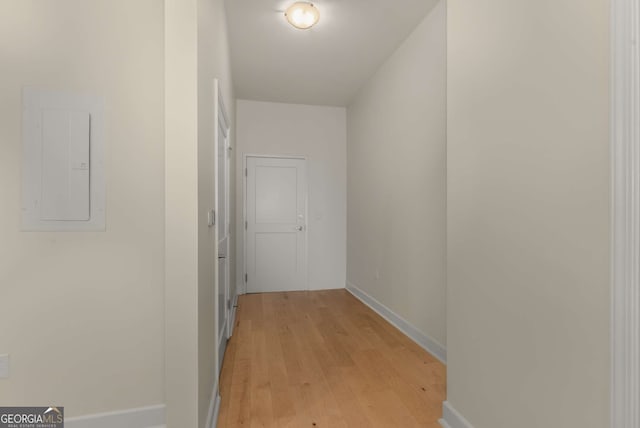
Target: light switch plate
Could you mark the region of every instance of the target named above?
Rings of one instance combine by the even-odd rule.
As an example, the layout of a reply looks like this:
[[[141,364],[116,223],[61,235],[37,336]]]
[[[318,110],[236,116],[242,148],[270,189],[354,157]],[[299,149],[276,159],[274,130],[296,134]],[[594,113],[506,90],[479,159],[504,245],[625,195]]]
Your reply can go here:
[[[4,355],[0,355],[0,378],[8,378],[9,376],[9,355],[7,354],[2,354]]]

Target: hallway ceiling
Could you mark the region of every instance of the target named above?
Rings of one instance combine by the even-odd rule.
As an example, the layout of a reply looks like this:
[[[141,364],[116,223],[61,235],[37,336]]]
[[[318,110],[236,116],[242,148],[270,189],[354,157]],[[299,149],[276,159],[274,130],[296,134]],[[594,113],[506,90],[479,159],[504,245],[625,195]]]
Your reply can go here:
[[[285,9],[296,0],[226,0],[234,81],[237,98],[254,100],[305,104],[347,106],[360,87],[394,51],[434,6],[438,0],[318,0],[313,2],[320,11],[320,22],[309,30],[297,30],[288,23],[283,14]]]

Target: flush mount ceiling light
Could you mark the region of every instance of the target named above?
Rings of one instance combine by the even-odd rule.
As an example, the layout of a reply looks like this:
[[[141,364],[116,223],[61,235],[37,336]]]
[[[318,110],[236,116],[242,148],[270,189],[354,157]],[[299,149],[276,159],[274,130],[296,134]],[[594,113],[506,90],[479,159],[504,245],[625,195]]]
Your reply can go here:
[[[301,29],[309,29],[318,22],[320,16],[319,11],[312,3],[302,2],[296,2],[289,7],[285,12],[285,16],[288,22],[296,28]]]

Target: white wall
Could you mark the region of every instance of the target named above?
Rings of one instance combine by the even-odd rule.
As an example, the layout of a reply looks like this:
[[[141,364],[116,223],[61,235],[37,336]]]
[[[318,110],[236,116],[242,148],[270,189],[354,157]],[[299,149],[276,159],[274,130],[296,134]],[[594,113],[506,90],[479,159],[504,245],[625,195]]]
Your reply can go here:
[[[204,428],[217,377],[218,358],[223,358],[217,355],[218,331],[218,294],[213,286],[217,277],[217,237],[214,233],[218,228],[208,228],[208,211],[215,208],[214,190],[217,186],[217,167],[214,163],[214,130],[217,125],[214,121],[214,106],[217,101],[213,99],[214,88],[213,83],[215,78],[219,79],[221,92],[233,127],[234,103],[230,65],[226,18],[223,0],[198,0],[198,316],[199,420],[198,425]]]
[[[217,258],[214,229],[207,226],[207,211],[214,208],[214,182],[216,175],[216,167],[213,162],[214,132],[214,108],[213,80],[218,78],[230,115],[234,104],[227,37],[226,17],[222,0],[166,0],[166,52],[165,59],[167,94],[166,98],[167,156],[167,227],[166,339],[167,369],[166,373],[167,423],[168,427],[205,427],[211,401],[217,393],[214,388],[217,383],[217,295],[214,288],[214,280],[217,274]]]
[[[571,428],[598,428],[609,427],[609,162],[608,125],[609,0],[448,0],[448,298],[447,303],[448,401],[477,428],[538,428],[544,426]]]
[[[165,396],[167,408],[166,415],[167,426],[193,428],[198,426],[199,405],[198,304],[198,101],[198,17],[197,0],[165,0],[165,54],[164,58],[165,84],[165,178],[166,182],[165,213],[166,258],[165,275]]]
[[[362,88],[348,109],[348,281],[370,295],[405,319],[421,332],[441,345],[445,346],[446,242],[446,6],[441,1],[398,49]]]
[[[236,218],[237,230],[237,275],[239,287],[243,288],[244,269],[243,254],[243,205],[244,201],[243,162],[244,154],[281,155],[305,155],[307,159],[308,189],[308,234],[309,290],[342,288],[345,284],[346,266],[346,108],[286,104],[237,100],[237,172],[236,176],[237,212]]]
[[[31,0],[5,0],[0,15],[0,265],[0,353],[11,354],[11,378],[0,380],[0,404],[5,405],[33,405],[52,402],[64,405],[67,417],[164,403],[163,303],[164,259],[163,7],[160,0],[59,0],[54,2]],[[21,91],[23,85],[104,96],[106,100],[106,232],[21,232]]]

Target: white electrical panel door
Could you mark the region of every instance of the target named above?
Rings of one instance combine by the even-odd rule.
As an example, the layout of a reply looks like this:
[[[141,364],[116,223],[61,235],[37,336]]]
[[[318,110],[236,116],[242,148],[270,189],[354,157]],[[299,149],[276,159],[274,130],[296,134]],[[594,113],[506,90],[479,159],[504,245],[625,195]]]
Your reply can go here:
[[[90,115],[86,112],[77,112],[61,110],[43,110],[42,125],[42,191],[41,220],[64,221],[88,221],[90,217]]]
[[[23,115],[23,230],[44,231],[88,230],[105,230],[103,138],[103,106],[100,98],[71,94],[48,92],[25,88],[23,100],[24,106]]]

